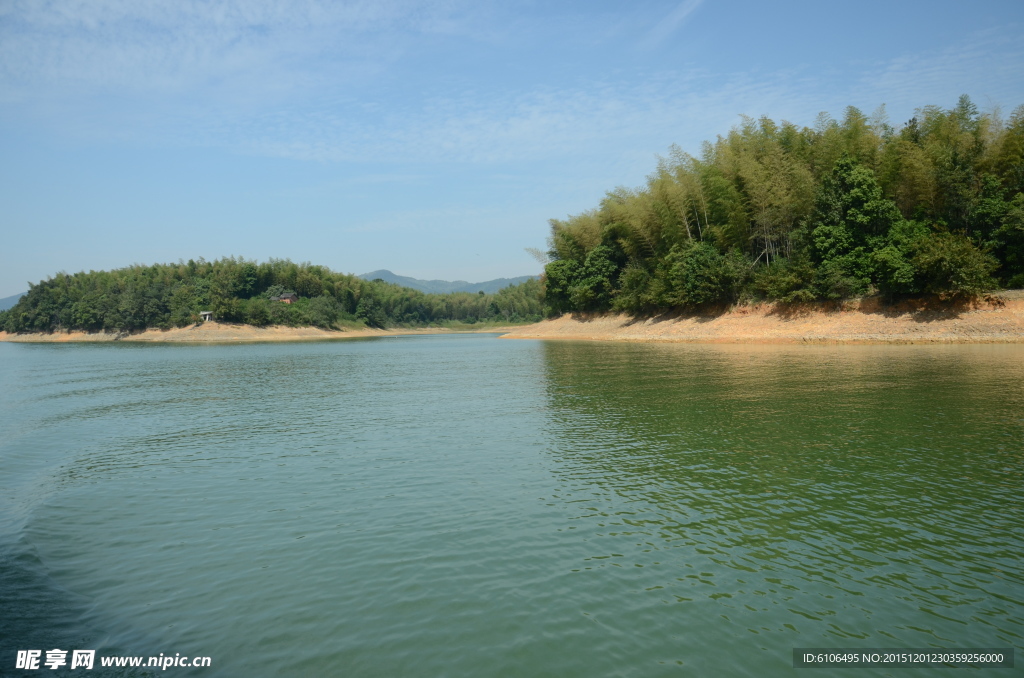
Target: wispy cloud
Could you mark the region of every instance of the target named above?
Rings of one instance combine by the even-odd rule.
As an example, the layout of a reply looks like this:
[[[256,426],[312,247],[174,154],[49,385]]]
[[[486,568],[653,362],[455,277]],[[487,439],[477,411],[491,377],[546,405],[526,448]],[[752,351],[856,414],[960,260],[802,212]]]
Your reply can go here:
[[[860,65],[837,82],[812,66],[776,72],[715,72],[712,64],[608,74],[602,79],[574,74],[555,85],[524,82],[465,85],[422,86],[398,60],[419,41],[460,36],[468,41],[495,29],[494,22],[480,18],[466,1],[387,0],[339,2],[303,0],[285,4],[264,0],[209,3],[198,0],[73,2],[12,0],[0,5],[0,121],[17,117],[91,140],[122,139],[167,145],[217,147],[251,154],[312,160],[399,164],[535,162],[553,158],[605,159],[633,151],[648,158],[674,142],[695,153],[701,141],[724,131],[741,113],[811,124],[817,112],[857,104],[871,110],[884,101],[897,121],[923,103],[951,105],[961,91],[1013,107],[1024,93],[1024,53],[1020,27],[1009,26],[969,36],[945,48]],[[691,18],[703,0],[684,0],[667,13],[646,36],[645,45],[662,45]],[[379,83],[395,79],[391,89]]]
[[[867,66],[852,92],[857,99],[873,98],[903,112],[927,104],[952,105],[959,94],[970,93],[982,107],[995,105],[1016,106],[1024,103],[1024,32],[1020,25],[991,29],[968,36],[963,40],[925,54],[906,54],[887,61],[881,61]]]
[[[344,2],[301,0],[285,3],[255,0],[210,3],[199,0],[162,0],[139,2],[133,0],[65,1],[12,0],[0,6],[0,83],[7,99],[33,97],[55,86],[65,91],[177,93],[204,86],[224,87],[238,81],[250,91],[296,88],[316,78],[344,76],[344,68],[363,69],[368,60],[386,61],[389,54],[402,47],[398,34],[448,34],[459,29],[459,6],[454,2],[441,4],[414,0],[351,0]]]
[[[646,74],[642,80],[607,80],[579,83],[572,88],[498,91],[459,98],[436,97],[424,100],[419,107],[367,117],[346,111],[339,105],[279,113],[240,121],[238,129],[218,132],[225,138],[242,138],[241,130],[259,130],[244,140],[249,152],[329,161],[440,162],[496,163],[540,161],[557,157],[600,158],[632,148],[661,153],[672,142],[696,154],[702,141],[725,132],[742,115],[771,117],[809,126],[821,110],[840,115],[848,104],[870,111],[885,102],[897,122],[909,118],[915,107],[931,103],[951,107],[960,93],[971,93],[983,107],[990,101],[1011,107],[1024,102],[1024,48],[998,32],[970,36],[961,43],[932,52],[861,65],[860,72],[838,87],[828,74],[805,68],[775,72],[725,74],[697,68]],[[995,60],[994,54],[1017,56]]]
[[[683,0],[649,32],[641,46],[647,48],[654,48],[662,43],[683,25],[691,14],[702,4],[703,0]]]

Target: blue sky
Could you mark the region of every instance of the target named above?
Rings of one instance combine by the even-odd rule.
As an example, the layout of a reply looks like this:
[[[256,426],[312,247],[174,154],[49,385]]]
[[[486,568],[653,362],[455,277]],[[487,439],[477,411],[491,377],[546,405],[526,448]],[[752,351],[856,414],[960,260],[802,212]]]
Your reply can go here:
[[[893,124],[905,121],[922,104],[950,107],[965,92],[985,111],[998,106],[1006,113],[1024,102],[1024,2],[761,2],[708,0],[609,2],[395,2],[120,0],[3,0],[0,14],[0,297],[24,291],[27,285],[56,273],[203,257],[292,258],[355,274],[382,268],[413,277],[478,280],[539,273],[524,247],[544,247],[549,220],[594,207],[608,189],[639,185],[672,143],[698,154],[701,142],[727,132],[745,114],[810,125],[821,110],[839,117],[848,104],[872,113],[883,102]]]

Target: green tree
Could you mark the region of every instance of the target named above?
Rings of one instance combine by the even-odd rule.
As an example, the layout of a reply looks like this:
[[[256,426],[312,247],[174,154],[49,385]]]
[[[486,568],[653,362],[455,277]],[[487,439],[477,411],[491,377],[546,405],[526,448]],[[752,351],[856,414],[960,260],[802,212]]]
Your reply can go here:
[[[848,156],[843,156],[836,164],[831,174],[824,179],[815,200],[815,210],[810,222],[810,248],[811,258],[816,267],[815,282],[816,293],[823,298],[836,299],[867,293],[874,275],[872,252],[884,245],[884,238],[894,226],[903,220],[893,201],[884,198],[872,171],[856,163]]]
[[[923,283],[921,291],[943,295],[968,296],[979,294],[995,286],[995,281],[991,276],[999,264],[993,257],[980,251],[965,235],[953,233],[934,233],[922,241],[919,249],[915,255],[913,263],[920,273]]]
[[[1000,227],[993,233],[993,246],[1001,264],[999,271],[1000,275],[1006,286],[1014,288],[1024,288],[1024,193],[1017,193],[1013,200],[1009,202]]]
[[[666,259],[666,288],[663,300],[664,306],[685,307],[730,301],[734,294],[734,274],[726,258],[718,252],[710,243],[698,242],[685,247],[674,246]]]
[[[615,289],[615,283],[619,270],[615,260],[615,254],[611,246],[599,245],[589,252],[576,278],[570,288],[569,295],[573,308],[582,311],[597,311],[606,310],[610,308]]]

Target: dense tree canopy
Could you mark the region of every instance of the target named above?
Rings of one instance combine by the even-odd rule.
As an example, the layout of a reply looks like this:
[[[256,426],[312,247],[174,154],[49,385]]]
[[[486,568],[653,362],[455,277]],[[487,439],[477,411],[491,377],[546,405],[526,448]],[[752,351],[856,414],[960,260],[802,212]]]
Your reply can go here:
[[[190,325],[200,320],[200,311],[211,311],[216,319],[260,326],[271,324],[331,327],[340,322],[362,322],[371,326],[418,325],[451,321],[469,323],[488,320],[506,322],[530,321],[541,318],[541,285],[535,279],[490,295],[464,293],[428,294],[380,281],[365,281],[355,276],[336,273],[324,267],[281,260],[259,263],[231,257],[210,262],[204,260],[124,268],[119,270],[58,275],[34,285],[12,310],[0,313],[0,328],[10,332],[48,332],[56,330],[125,331]],[[295,292],[298,302],[289,305],[270,298]]]
[[[839,122],[822,113],[813,128],[746,118],[740,126],[704,147],[698,159],[674,147],[639,190],[615,189],[593,210],[552,222],[544,285],[534,280],[490,295],[462,293],[435,295],[283,260],[260,263],[232,258],[56,276],[38,284],[8,312],[0,312],[0,327],[12,332],[70,329],[125,331],[192,324],[207,309],[218,319],[260,325],[272,324],[332,326],[340,322],[361,322],[374,326],[491,320],[510,322],[538,319],[542,313],[619,311],[650,313],[755,299],[790,301],[834,300],[878,292],[890,298],[928,294],[971,296],[999,286],[1024,288],[1024,105],[1004,120],[998,113],[984,114],[964,95],[952,110],[926,106],[899,129],[888,124],[882,108],[869,118],[851,106]],[[291,291],[299,300],[290,306],[270,299]]]
[[[870,118],[851,106],[840,122],[822,114],[813,128],[750,118],[714,143],[705,143],[699,159],[674,148],[640,190],[615,189],[593,210],[551,223],[549,262],[545,271],[545,301],[550,312],[615,310],[644,313],[732,302],[742,298],[794,301],[841,299],[875,292],[891,297],[922,294],[973,295],[999,286],[1024,287],[1024,105],[1005,120],[997,114],[982,114],[965,95],[951,111],[929,105],[898,130],[887,123],[883,107]]]

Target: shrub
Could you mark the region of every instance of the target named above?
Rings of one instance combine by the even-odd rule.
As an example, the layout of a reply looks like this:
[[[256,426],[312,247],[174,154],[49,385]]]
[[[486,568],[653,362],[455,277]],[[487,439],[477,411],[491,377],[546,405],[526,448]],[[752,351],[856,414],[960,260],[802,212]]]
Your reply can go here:
[[[727,301],[734,297],[734,275],[725,257],[719,253],[714,246],[703,242],[693,242],[685,246],[674,245],[666,258],[666,288],[663,298],[663,305],[681,307],[694,306]]]
[[[941,295],[968,296],[975,295],[995,287],[996,283],[992,276],[999,263],[991,256],[979,250],[965,235],[949,233],[933,233],[921,241],[920,247],[912,262],[922,278],[922,291]]]
[[[807,258],[798,256],[790,259],[780,259],[762,267],[754,274],[753,285],[754,290],[762,296],[768,299],[786,302],[800,302],[811,301],[815,299],[815,295],[812,289],[812,284],[814,277],[814,270]]]

